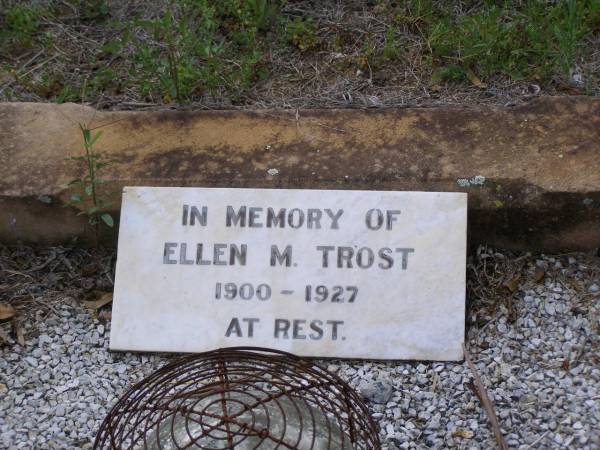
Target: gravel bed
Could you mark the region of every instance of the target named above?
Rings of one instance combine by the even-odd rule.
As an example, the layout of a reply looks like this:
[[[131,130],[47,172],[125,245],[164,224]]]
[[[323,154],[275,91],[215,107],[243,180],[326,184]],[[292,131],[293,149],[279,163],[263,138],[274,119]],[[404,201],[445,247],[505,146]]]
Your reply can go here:
[[[473,267],[481,274],[487,270],[477,264],[501,259],[506,267],[519,267],[519,283],[502,291],[497,285],[497,298],[469,298],[467,345],[495,407],[509,447],[517,449],[600,449],[600,259],[589,255],[528,258],[506,257],[485,249],[479,252]],[[67,295],[53,303],[50,310],[36,303],[29,305],[29,314],[22,322],[26,345],[19,345],[7,324],[2,324],[9,338],[0,349],[0,448],[91,448],[94,436],[107,412],[126,389],[166,363],[173,356],[108,352],[110,321],[108,317],[84,306],[78,297]],[[425,448],[495,449],[495,441],[486,416],[477,398],[467,385],[473,378],[466,363],[330,361],[318,362],[338,373],[364,395],[380,428],[384,449]],[[485,284],[485,280],[471,277],[470,297],[476,292],[471,283]],[[4,274],[0,286],[8,284],[10,278]]]

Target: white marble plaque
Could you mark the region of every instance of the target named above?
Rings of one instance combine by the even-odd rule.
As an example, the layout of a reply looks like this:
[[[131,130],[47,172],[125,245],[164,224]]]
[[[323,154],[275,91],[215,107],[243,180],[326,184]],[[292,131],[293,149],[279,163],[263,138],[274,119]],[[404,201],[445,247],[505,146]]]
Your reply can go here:
[[[465,300],[467,194],[381,191],[126,187],[123,195],[110,344],[112,350],[196,352],[231,346],[255,346],[275,348],[304,356],[379,359],[458,360],[463,358]]]

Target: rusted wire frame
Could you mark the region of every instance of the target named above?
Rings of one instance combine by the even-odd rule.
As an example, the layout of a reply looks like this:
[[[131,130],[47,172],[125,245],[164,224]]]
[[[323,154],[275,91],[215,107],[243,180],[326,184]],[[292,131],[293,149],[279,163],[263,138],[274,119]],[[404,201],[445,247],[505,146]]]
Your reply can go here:
[[[184,448],[209,449],[198,442],[209,437],[224,444],[217,449],[233,449],[250,436],[259,438],[255,449],[260,449],[263,441],[271,441],[278,448],[296,449],[304,434],[312,430],[311,448],[315,447],[317,420],[313,411],[319,411],[325,419],[328,450],[339,450],[332,445],[334,429],[343,431],[338,437],[342,448],[350,442],[350,447],[356,450],[375,450],[381,447],[376,426],[363,402],[349,385],[339,377],[308,361],[286,352],[256,347],[232,347],[183,357],[165,366],[131,388],[115,405],[102,423],[94,443],[94,449],[135,449],[148,447],[148,433],[152,430],[158,431],[160,424],[178,414],[185,417],[186,431],[191,442]],[[290,400],[300,419],[297,441],[291,444],[284,441],[289,420],[281,403],[282,399]],[[271,434],[270,426],[272,421],[266,403],[277,405],[283,427],[279,437]],[[256,429],[254,409],[262,407],[266,418],[266,426]],[[240,410],[230,415],[226,402],[239,403]],[[301,404],[310,415],[310,423],[302,423]],[[202,433],[191,434],[190,423],[201,426]],[[221,415],[208,411],[211,405],[221,405]],[[245,413],[251,414],[251,424],[237,419]],[[234,393],[252,400],[243,402],[238,398],[227,398]],[[171,420],[171,438],[175,442],[174,428],[175,421]],[[213,401],[196,410],[195,407],[213,397]]]

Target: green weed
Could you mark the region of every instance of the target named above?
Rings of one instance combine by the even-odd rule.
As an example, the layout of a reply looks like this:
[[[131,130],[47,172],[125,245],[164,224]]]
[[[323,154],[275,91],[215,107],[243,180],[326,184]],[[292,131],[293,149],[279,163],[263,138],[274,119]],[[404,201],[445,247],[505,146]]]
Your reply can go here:
[[[94,74],[92,79],[90,81],[90,87],[92,92],[99,94],[106,91],[111,84],[114,83],[117,76],[114,70],[109,67],[100,67]]]
[[[441,2],[437,0],[376,1],[364,3],[361,10],[338,19],[319,22],[287,0],[160,0],[153,9],[127,8],[126,13],[138,12],[139,16],[127,16],[116,22],[124,10],[108,0],[8,0],[0,13],[0,59],[8,69],[3,72],[3,98],[30,100],[32,94],[59,102],[78,101],[82,75],[88,79],[92,97],[96,99],[103,93],[122,99],[124,91],[142,101],[186,104],[192,102],[247,101],[251,90],[268,97],[274,90],[259,83],[270,75],[287,92],[299,82],[291,67],[300,67],[304,59],[319,64],[322,80],[334,79],[342,70],[350,81],[362,73],[378,84],[400,79],[411,73],[420,81],[480,82],[480,88],[489,82],[530,81],[543,87],[573,82],[573,72],[582,72],[576,86],[589,94],[598,94],[597,52],[594,46],[600,34],[600,0],[546,0]],[[340,9],[331,2],[313,2],[321,17]],[[293,58],[298,64],[288,64],[280,58]]]
[[[182,104],[193,89],[193,48],[190,48],[192,32],[185,16],[180,21],[176,22],[172,11],[167,11],[162,18],[155,20],[136,20],[135,25],[148,32],[152,39],[149,43],[141,41],[135,42],[138,48],[135,54],[136,70],[144,76],[141,80],[141,90],[144,95],[151,95],[155,87],[159,88],[164,100],[168,102],[172,97]]]
[[[450,12],[428,10],[425,29],[426,40],[436,64],[439,68],[438,75],[448,79],[463,79],[469,69],[483,77],[495,74],[504,74],[514,79],[526,78],[546,81],[556,73],[567,77],[579,54],[581,40],[593,31],[599,22],[599,0],[574,0],[552,3],[540,0],[524,1],[521,8],[509,2],[500,5],[492,4],[478,9],[473,13],[454,18]]]
[[[107,0],[69,0],[69,3],[77,9],[80,16],[83,20],[103,20],[109,17],[110,8],[106,1]]]
[[[23,3],[19,3],[7,9],[1,18],[1,27],[0,36],[1,46],[4,52],[13,53],[31,47],[34,41],[35,35],[39,28],[41,19],[45,9],[39,5],[31,5]]]
[[[102,154],[94,150],[95,145],[102,133],[101,131],[94,133],[84,124],[79,124],[83,139],[84,155],[67,158],[69,160],[84,164],[86,173],[83,177],[75,179],[67,185],[75,190],[66,204],[71,206],[75,206],[82,209],[77,215],[87,215],[89,224],[97,231],[99,224],[103,223],[111,228],[115,225],[112,216],[105,210],[108,206],[99,192],[99,186],[104,182],[99,176],[99,172],[112,163],[104,159]]]
[[[382,55],[385,60],[393,60],[400,56],[401,52],[396,42],[396,38],[397,28],[393,25],[388,28],[386,34],[385,44],[382,51]]]
[[[226,21],[235,28],[236,27],[247,29],[255,29],[258,31],[266,31],[273,25],[278,9],[278,2],[274,2],[270,0],[225,0],[221,1],[212,2],[218,17],[222,17]]]
[[[137,74],[141,93],[145,96],[160,95],[165,102],[175,99],[181,105],[191,97],[225,90],[233,97],[238,97],[248,90],[256,80],[264,76],[261,66],[265,45],[265,32],[272,26],[277,8],[275,4],[267,0],[227,0],[221,1],[195,0],[170,1],[169,7],[159,19],[147,20],[139,19],[133,22],[130,35],[134,36],[136,27],[146,32],[146,39],[136,38],[132,40],[135,50],[135,67],[131,75]],[[105,50],[112,50],[116,46],[112,45]]]
[[[60,104],[70,102],[75,102],[79,100],[79,94],[77,90],[73,87],[69,85],[65,85],[59,90],[54,99],[55,102]]]
[[[320,43],[320,41],[317,35],[316,24],[312,18],[303,19],[299,17],[295,17],[294,19],[286,22],[284,26],[284,34],[286,43],[295,47],[302,52],[305,52],[317,48]]]

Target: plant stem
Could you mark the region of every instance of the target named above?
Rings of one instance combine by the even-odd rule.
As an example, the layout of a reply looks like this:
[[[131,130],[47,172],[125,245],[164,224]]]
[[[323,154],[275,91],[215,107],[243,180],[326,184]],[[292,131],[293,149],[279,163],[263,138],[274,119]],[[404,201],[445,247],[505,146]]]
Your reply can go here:
[[[96,195],[95,178],[95,170],[94,163],[91,152],[91,147],[89,142],[86,138],[84,145],[86,153],[86,157],[88,165],[88,172],[90,177],[90,181],[92,194],[92,200],[94,207],[98,207],[97,199]]]
[[[168,57],[171,75],[175,87],[176,93],[177,102],[182,105],[182,98],[181,96],[178,75],[178,65],[176,56],[174,51],[172,47],[170,47],[168,53]]]

